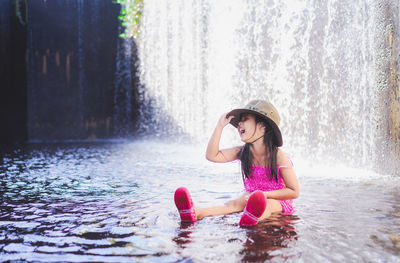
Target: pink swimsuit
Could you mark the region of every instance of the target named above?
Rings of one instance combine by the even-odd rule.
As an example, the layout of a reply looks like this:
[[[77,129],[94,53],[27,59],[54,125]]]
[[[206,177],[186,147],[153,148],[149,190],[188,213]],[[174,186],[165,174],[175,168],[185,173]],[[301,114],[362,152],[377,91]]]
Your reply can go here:
[[[258,190],[265,191],[269,191],[278,190],[286,187],[284,181],[280,175],[280,168],[292,168],[288,166],[277,166],[277,170],[278,182],[274,179],[269,176],[267,176],[265,168],[261,166],[253,166],[253,170],[250,175],[249,178],[245,178],[244,183],[245,190],[250,193]],[[291,198],[287,200],[277,200],[281,203],[282,209],[282,214],[286,215],[290,215],[294,213],[294,209],[292,205],[293,201]]]

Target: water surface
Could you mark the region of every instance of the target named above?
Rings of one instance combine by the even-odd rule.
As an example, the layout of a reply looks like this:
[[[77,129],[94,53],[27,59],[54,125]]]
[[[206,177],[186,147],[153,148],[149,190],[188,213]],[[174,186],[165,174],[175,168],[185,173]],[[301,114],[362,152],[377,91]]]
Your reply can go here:
[[[23,147],[3,148],[0,162],[0,261],[19,260],[41,262],[230,262],[257,262],[269,260],[275,262],[400,262],[400,206],[399,179],[360,170],[345,168],[310,167],[304,162],[294,159],[301,188],[301,196],[294,202],[297,212],[292,216],[276,216],[254,227],[238,228],[239,214],[206,218],[193,224],[181,224],[173,202],[173,191],[182,184],[190,189],[194,200],[200,206],[221,204],[239,195],[242,189],[238,163],[216,164],[204,160],[204,145],[200,146],[158,142],[133,141],[123,142],[52,144],[31,144]]]

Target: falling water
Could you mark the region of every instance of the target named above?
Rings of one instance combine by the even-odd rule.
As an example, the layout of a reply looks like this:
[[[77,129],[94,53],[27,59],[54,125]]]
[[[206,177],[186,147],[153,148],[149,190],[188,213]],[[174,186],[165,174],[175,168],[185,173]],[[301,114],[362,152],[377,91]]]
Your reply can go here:
[[[77,4],[78,10],[78,95],[79,119],[80,123],[82,123],[84,119],[83,110],[83,92],[85,80],[84,67],[84,60],[83,37],[83,22],[84,14],[83,10],[84,2],[80,0],[78,0]]]
[[[113,117],[115,122],[113,126],[114,129],[113,134],[120,136],[126,136],[131,133],[132,123],[132,106],[131,102],[132,98],[132,79],[131,75],[132,45],[132,39],[122,39],[118,39],[118,44],[116,58],[116,75],[114,85],[114,112]]]
[[[294,1],[288,2],[275,0],[265,1],[181,1],[145,0],[142,33],[139,42],[139,56],[141,65],[142,99],[142,112],[147,112],[151,109],[153,117],[150,122],[141,114],[142,129],[148,129],[150,124],[156,124],[154,128],[161,134],[172,133],[177,129],[188,134],[197,140],[204,141],[211,133],[218,118],[222,113],[239,106],[254,98],[269,98],[279,110],[285,148],[296,156],[306,155],[316,160],[328,161],[333,160],[354,166],[371,166],[376,161],[377,125],[383,121],[374,115],[378,99],[377,94],[380,87],[377,82],[379,71],[376,67],[378,63],[376,29],[379,25],[376,2],[371,0],[363,1]],[[231,127],[225,141],[231,141],[235,132]]]

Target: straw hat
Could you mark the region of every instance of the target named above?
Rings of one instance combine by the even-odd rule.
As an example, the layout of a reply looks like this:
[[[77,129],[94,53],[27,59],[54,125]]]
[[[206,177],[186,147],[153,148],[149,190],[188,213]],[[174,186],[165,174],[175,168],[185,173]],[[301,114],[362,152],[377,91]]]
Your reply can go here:
[[[275,143],[278,147],[283,145],[283,141],[282,136],[280,130],[278,126],[280,122],[280,117],[278,112],[274,106],[267,100],[251,100],[247,105],[242,108],[235,109],[231,111],[227,114],[227,117],[231,116],[235,116],[230,122],[234,127],[238,127],[238,123],[240,122],[240,115],[243,113],[249,113],[257,115],[261,117],[272,127],[274,135],[274,139]]]

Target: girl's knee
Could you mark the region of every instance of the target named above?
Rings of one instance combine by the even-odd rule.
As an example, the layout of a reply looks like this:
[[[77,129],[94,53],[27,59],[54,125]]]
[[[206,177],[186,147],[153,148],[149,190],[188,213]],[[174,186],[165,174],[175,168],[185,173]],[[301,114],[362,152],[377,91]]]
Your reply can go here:
[[[240,211],[244,209],[244,205],[242,204],[241,200],[234,200],[227,202],[225,205],[229,208],[236,211]]]

